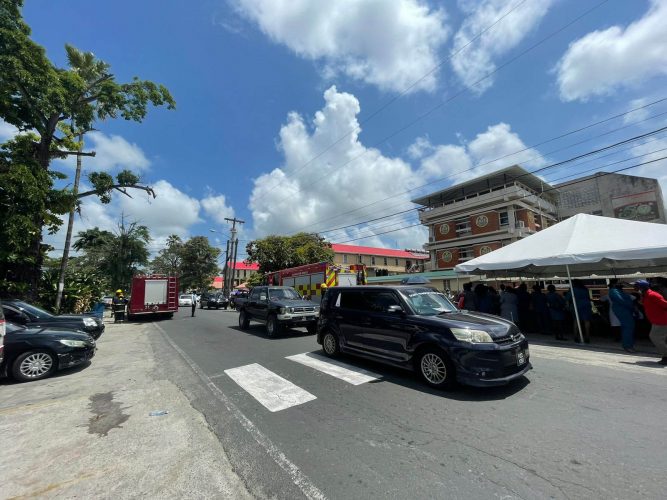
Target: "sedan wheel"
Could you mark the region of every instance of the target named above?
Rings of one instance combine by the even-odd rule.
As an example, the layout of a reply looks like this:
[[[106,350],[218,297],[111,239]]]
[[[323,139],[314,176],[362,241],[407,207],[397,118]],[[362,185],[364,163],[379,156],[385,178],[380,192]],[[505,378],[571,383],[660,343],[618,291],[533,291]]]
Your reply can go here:
[[[56,360],[54,355],[46,351],[32,351],[21,354],[13,363],[12,373],[17,380],[26,381],[38,380],[50,376],[56,369]]]
[[[445,353],[438,349],[429,349],[421,354],[417,362],[418,364],[417,368],[422,379],[429,385],[436,388],[448,388],[453,385],[455,377],[455,370],[451,362]]]

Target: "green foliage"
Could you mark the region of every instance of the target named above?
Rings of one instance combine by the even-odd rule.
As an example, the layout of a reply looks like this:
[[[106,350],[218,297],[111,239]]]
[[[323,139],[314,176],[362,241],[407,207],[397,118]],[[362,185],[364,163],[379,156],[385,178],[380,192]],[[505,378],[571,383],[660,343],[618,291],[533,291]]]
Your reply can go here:
[[[74,257],[69,260],[60,312],[65,313],[78,313],[90,311],[110,287],[108,278],[98,269],[89,265],[84,258]],[[53,259],[47,258],[45,261],[40,283],[39,303],[45,308],[54,310],[59,276],[59,259]]]
[[[246,247],[247,261],[258,262],[261,274],[295,266],[325,261],[333,262],[334,253],[330,245],[321,237],[314,233],[299,233],[292,236],[278,236],[274,235],[249,242]]]
[[[166,248],[162,249],[155,258],[151,261],[150,266],[151,271],[155,274],[160,274],[172,276],[180,276],[181,272],[181,256],[183,245],[181,238],[176,235],[172,235],[167,239]]]
[[[259,285],[263,284],[264,277],[261,273],[257,272],[250,275],[250,277],[246,280],[246,284],[248,288],[252,288]]]
[[[0,286],[5,290],[14,289],[18,294],[35,293],[43,256],[42,227],[54,232],[62,222],[57,216],[80,206],[70,189],[54,190],[53,180],[67,178],[62,172],[51,171],[51,159],[64,158],[80,147],[75,137],[92,129],[96,121],[117,118],[142,122],[149,106],[164,106],[173,110],[175,102],[167,89],[162,85],[134,78],[129,82],[117,82],[108,64],[95,58],[91,52],[83,52],[69,45],[65,47],[69,68],[59,68],[50,61],[43,47],[30,39],[31,31],[21,16],[23,0],[0,0],[0,118],[28,134],[18,137],[4,148],[1,169],[2,223],[10,226],[3,235],[2,244],[9,242],[0,253]],[[98,195],[103,203],[109,203],[113,189],[126,193],[128,187],[142,189],[154,195],[151,189],[138,185],[139,177],[129,171],[122,171],[113,180],[109,174],[102,173],[90,174],[94,190],[78,196]]]
[[[220,253],[219,249],[210,245],[208,238],[203,236],[196,236],[182,244],[179,250],[181,259],[180,268],[181,273],[180,278],[180,285],[183,290],[207,290],[210,286],[214,278],[219,273],[219,268],[217,263]]]
[[[53,189],[53,182],[56,173],[44,171],[32,155],[32,144],[35,137],[27,134],[18,136],[0,147],[0,227],[0,289],[4,295],[24,296],[31,291],[31,285],[36,282],[37,276],[32,272],[42,260],[46,249],[40,242],[43,228],[52,233],[56,231],[62,222],[58,216],[67,212],[74,199],[71,191]]]
[[[121,289],[126,290],[130,288],[132,277],[139,272],[140,267],[148,264],[149,253],[147,247],[151,239],[148,228],[135,222],[126,225],[123,219],[118,225],[118,230],[112,233],[95,228],[78,233],[73,249],[84,252],[84,262],[90,267],[96,268],[107,278],[112,289]]]

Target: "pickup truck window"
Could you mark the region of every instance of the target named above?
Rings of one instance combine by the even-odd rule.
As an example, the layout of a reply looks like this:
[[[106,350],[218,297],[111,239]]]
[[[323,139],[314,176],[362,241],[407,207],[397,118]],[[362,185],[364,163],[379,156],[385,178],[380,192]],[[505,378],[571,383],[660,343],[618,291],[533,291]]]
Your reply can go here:
[[[272,300],[300,300],[301,296],[294,289],[290,288],[279,288],[275,289],[269,289],[269,298]]]

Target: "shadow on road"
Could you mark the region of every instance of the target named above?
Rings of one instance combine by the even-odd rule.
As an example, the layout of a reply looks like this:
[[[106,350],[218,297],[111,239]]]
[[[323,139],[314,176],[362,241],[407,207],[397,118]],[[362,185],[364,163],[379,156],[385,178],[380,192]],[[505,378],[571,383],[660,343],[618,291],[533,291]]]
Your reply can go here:
[[[667,365],[660,364],[659,362],[655,361],[636,361],[634,362],[622,361],[619,363],[625,364],[639,366],[656,369],[666,369]]]
[[[227,328],[241,333],[253,335],[257,337],[261,337],[267,340],[280,340],[286,338],[295,338],[313,336],[304,330],[296,329],[285,329],[282,334],[276,337],[271,338],[266,336],[266,330],[264,324],[251,324],[248,329],[244,330],[237,326],[228,326]]]
[[[523,376],[504,386],[483,388],[459,385],[450,390],[441,390],[432,388],[421,381],[416,373],[399,368],[345,354],[341,354],[337,359],[355,367],[381,375],[380,379],[368,382],[372,384],[389,383],[401,386],[417,391],[448,399],[460,401],[490,401],[507,399],[520,391],[531,382],[527,377]]]

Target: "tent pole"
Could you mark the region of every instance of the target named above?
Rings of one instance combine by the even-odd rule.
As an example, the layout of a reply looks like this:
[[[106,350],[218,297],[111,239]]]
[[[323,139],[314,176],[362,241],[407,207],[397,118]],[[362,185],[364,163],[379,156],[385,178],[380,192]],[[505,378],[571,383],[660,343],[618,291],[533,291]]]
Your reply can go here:
[[[583,344],[584,341],[581,327],[581,323],[579,317],[578,310],[576,302],[575,294],[570,273],[569,265],[566,263],[566,269],[569,283],[570,287],[570,291],[573,303],[577,326],[578,331],[581,343]]]

